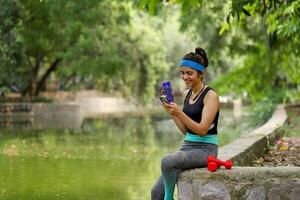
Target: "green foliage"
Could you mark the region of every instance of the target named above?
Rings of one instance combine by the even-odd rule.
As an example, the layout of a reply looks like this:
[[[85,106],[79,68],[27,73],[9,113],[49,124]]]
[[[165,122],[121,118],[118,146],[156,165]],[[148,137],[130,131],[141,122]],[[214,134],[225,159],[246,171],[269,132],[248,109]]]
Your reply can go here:
[[[160,9],[162,5],[167,4],[171,4],[169,5],[176,4],[181,4],[181,11],[184,13],[189,12],[189,11],[191,8],[200,6],[202,2],[202,0],[169,0],[165,1],[161,0],[141,0],[139,3],[139,8],[146,9],[148,10],[151,15],[156,14],[158,9]]]
[[[92,61],[89,56],[85,56],[80,63],[71,61],[72,65],[76,67],[76,71],[81,72],[81,76],[85,78],[86,84],[90,85],[105,92],[116,94],[120,92],[127,97],[134,99],[138,96],[141,103],[149,102],[149,96],[154,96],[155,90],[155,85],[162,74],[165,74],[169,66],[165,61],[166,53],[165,48],[162,44],[162,32],[159,30],[162,25],[162,20],[155,18],[149,19],[148,15],[140,12],[130,11],[130,23],[122,26],[118,23],[105,27],[107,33],[103,34],[103,26],[93,32],[82,41],[81,45],[85,45],[91,48],[90,55],[96,53],[98,49],[101,49],[101,55],[95,55]],[[82,51],[78,56],[85,55]],[[127,5],[129,10],[131,10],[131,5]],[[84,51],[85,48],[76,48]],[[88,42],[88,45],[83,43]]]
[[[285,38],[294,36],[299,37],[299,30],[300,24],[299,20],[300,6],[300,0],[284,1],[278,1],[274,0],[262,1],[248,0],[250,1],[238,0],[232,0],[232,9],[227,16],[226,21],[227,25],[231,23],[231,17],[237,19],[237,22],[240,21],[240,13],[243,13],[243,15],[250,16],[252,15],[257,16],[266,17],[267,21],[268,28],[268,32],[277,34],[279,38]]]
[[[300,137],[300,126],[299,122],[300,118],[300,107],[296,105],[288,106],[287,105],[286,109],[288,117],[288,124],[287,122],[283,128],[284,134],[284,135],[288,137]]]
[[[56,61],[61,60],[59,64],[70,68],[70,74],[75,73],[86,75],[87,72],[95,72],[90,70],[94,66],[102,65],[104,73],[108,71],[106,67],[110,66],[113,71],[115,65],[110,65],[110,60],[100,58],[112,58],[106,54],[112,53],[105,51],[106,45],[105,43],[95,47],[96,39],[101,40],[110,35],[109,31],[121,31],[117,27],[128,23],[129,21],[127,12],[123,4],[119,5],[112,1],[90,1],[85,3],[76,0],[68,1],[32,1],[22,0],[20,8],[22,25],[20,31],[23,38],[23,42],[24,52],[26,60],[22,62],[25,68],[34,73],[35,77],[28,80],[30,89],[35,90],[34,84],[43,84],[43,78],[50,75],[45,73],[49,70],[54,71],[58,68],[54,65]],[[90,68],[85,66],[88,61],[90,62]],[[67,74],[68,77],[68,71],[64,70]],[[108,40],[113,39],[109,37]],[[35,93],[39,91],[33,91]]]
[[[280,3],[272,1],[264,5],[257,1],[232,1],[231,3],[231,8],[226,7],[222,10],[211,9],[225,3],[212,2],[212,5],[206,4],[199,8],[193,7],[189,13],[181,13],[186,20],[182,25],[188,27],[184,30],[190,29],[195,34],[199,34],[198,39],[203,46],[208,50],[209,55],[213,55],[212,64],[215,69],[213,74],[219,78],[211,84],[224,95],[233,93],[237,96],[243,96],[248,93],[253,103],[266,98],[273,99],[273,93],[278,93],[282,102],[297,101],[296,95],[300,81],[299,64],[299,45],[299,1],[294,1],[286,3]],[[224,29],[224,22],[219,23],[220,17],[215,17],[214,11],[223,16],[228,12],[227,21]],[[218,27],[222,27],[219,32],[223,33],[227,29],[232,30],[221,36],[222,40],[215,34]],[[194,10],[198,10],[197,14],[193,14]],[[232,19],[236,19],[236,23],[232,23]],[[263,12],[264,9],[268,9],[268,12]],[[215,41],[222,41],[220,44]],[[219,62],[215,62],[216,57]],[[216,19],[211,21],[209,19]],[[220,70],[223,74],[221,76]]]
[[[19,69],[18,64],[19,66],[20,50],[20,36],[17,30],[17,25],[19,22],[19,17],[18,4],[16,0],[0,0],[0,4],[6,6],[1,6],[0,13],[0,19],[1,17],[0,24],[0,86],[4,87],[9,86],[13,82],[21,79],[12,75],[17,74]]]
[[[256,127],[261,125],[267,121],[272,115],[275,109],[278,102],[277,100],[265,98],[257,102],[253,105],[251,109],[250,120],[251,123],[250,123],[252,127]]]
[[[295,67],[299,61],[297,58],[294,64],[290,59],[286,60],[285,61],[286,55],[279,53],[283,51],[270,51],[264,48],[260,48],[260,53],[254,54],[249,54],[242,66],[234,69],[216,80],[212,83],[213,87],[217,88],[221,95],[225,95],[234,92],[236,96],[243,98],[245,91],[248,95],[252,102],[256,102],[267,97],[267,98],[276,99],[276,102],[294,102],[298,98],[294,95],[297,91],[297,86],[299,83],[299,74],[296,70]]]
[[[210,61],[207,81],[222,77],[214,83],[217,89],[223,94],[233,91],[238,95],[247,92],[253,101],[257,101],[267,96],[272,96],[273,86],[280,91],[288,91],[282,99],[286,101],[294,101],[299,93],[300,74],[298,69],[299,65],[299,0],[289,1],[276,1],[234,0],[222,2],[216,0],[207,2],[200,0],[172,0],[168,1],[154,0],[133,1],[138,2],[140,8],[145,8],[157,16],[150,17],[143,12],[134,10],[134,5],[127,1],[122,2],[114,1],[91,1],[84,3],[78,0],[64,1],[55,0],[51,1],[40,1],[18,0],[12,1],[2,0],[3,9],[0,11],[0,15],[3,19],[0,24],[0,35],[1,67],[0,82],[1,86],[6,86],[15,81],[24,92],[33,96],[43,89],[46,80],[58,80],[62,89],[97,88],[112,93],[120,92],[128,96],[140,96],[142,102],[146,102],[155,92],[155,85],[169,73],[170,66],[175,66],[182,53],[193,47],[200,46],[206,48]],[[176,10],[175,4],[181,5],[181,29],[187,36],[189,40],[182,40],[174,41],[172,45],[164,30],[167,23],[173,22],[171,18],[172,12],[167,12],[165,8],[171,5]]]
[[[284,38],[289,37],[289,38],[296,37],[299,39],[300,24],[299,20],[300,12],[300,1],[292,1],[291,3],[287,4],[280,9],[277,10],[272,13],[269,17],[269,23],[270,27],[269,31],[272,32],[276,32],[277,30],[277,33],[280,38]]]
[[[170,66],[165,62],[166,56],[166,50],[162,43],[162,32],[158,31],[162,25],[162,21],[157,18],[149,19],[146,14],[140,13],[133,13],[131,22],[135,26],[129,26],[124,30],[118,46],[121,60],[122,63],[116,72],[113,77],[105,75],[100,79],[98,79],[98,87],[102,90],[108,91],[109,88],[115,88],[115,90],[120,91],[128,97],[134,96],[133,97],[139,96],[142,103],[149,102],[149,97],[153,97],[155,93],[155,86],[162,75],[166,73]],[[119,41],[115,39],[113,42]]]
[[[1,15],[5,19],[0,28],[2,34],[7,34],[3,30],[9,29],[10,40],[1,37],[1,54],[7,58],[6,64],[1,65],[0,70],[6,72],[0,81],[4,85],[8,85],[7,81],[17,79],[17,84],[21,89],[24,95],[36,95],[45,88],[45,80],[55,80],[59,82],[61,88],[66,89],[97,88],[110,93],[121,93],[127,96],[140,96],[143,102],[148,101],[150,96],[154,96],[154,86],[161,75],[165,73],[168,68],[165,58],[165,52],[162,39],[162,34],[159,30],[162,25],[162,20],[158,19],[149,20],[149,16],[134,11],[131,2],[108,1],[108,0],[83,2],[78,0],[64,1],[57,0],[49,1],[34,1],[24,0],[8,1],[2,0],[5,9],[1,10]],[[12,73],[7,74],[10,69],[14,69]]]
[[[214,1],[203,4],[195,5],[190,5],[189,12],[182,12],[182,30],[193,35],[196,39],[207,51],[214,69],[209,68],[210,74],[208,81],[215,77],[219,78],[211,84],[224,95],[234,92],[233,93],[238,96],[248,93],[253,103],[266,98],[273,98],[274,91],[279,93],[283,102],[296,101],[299,93],[300,74],[298,69],[299,65],[299,51],[300,31],[299,10],[300,0],[288,1],[278,1],[272,0],[266,1],[246,0],[232,0],[227,2]],[[182,6],[185,1],[173,1],[168,4],[176,3]],[[231,32],[224,32],[229,29]],[[221,32],[222,36],[218,36]]]
[[[226,72],[234,65],[240,61],[240,59],[234,59],[230,54],[230,49],[228,48],[232,40],[238,37],[226,37],[228,36],[220,37],[219,34],[219,26],[221,26],[223,19],[222,14],[223,16],[226,12],[228,5],[225,5],[225,9],[218,1],[209,1],[204,4],[200,7],[196,7],[190,8],[189,12],[182,13],[180,20],[181,24],[181,30],[188,34],[190,38],[194,39],[194,47],[199,46],[203,48],[207,51],[209,62],[207,78],[207,81],[213,80],[220,75]]]

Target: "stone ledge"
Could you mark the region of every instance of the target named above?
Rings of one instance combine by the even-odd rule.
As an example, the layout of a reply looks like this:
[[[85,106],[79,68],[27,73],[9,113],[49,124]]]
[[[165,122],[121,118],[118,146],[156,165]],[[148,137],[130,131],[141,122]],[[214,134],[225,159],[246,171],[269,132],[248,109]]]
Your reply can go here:
[[[287,199],[294,200],[299,199],[300,193],[300,167],[234,167],[232,170],[220,169],[214,173],[210,172],[206,169],[197,169],[185,171],[179,175],[178,188],[179,200],[224,200],[235,199],[258,200],[268,199],[272,200],[277,199]]]
[[[29,102],[25,103],[9,103],[1,104],[0,106],[10,108],[9,112],[3,114],[0,109],[0,127],[6,129],[13,129],[17,127],[24,129],[41,129],[64,128],[69,128],[71,129],[80,127],[83,120],[81,113],[81,109],[79,105],[75,103],[34,103]]]
[[[297,185],[300,185],[300,167],[240,167],[236,166],[229,170],[224,168],[220,168],[215,172],[212,173],[205,168],[201,168],[190,170],[185,171],[178,176],[181,181],[193,182],[196,178],[207,179],[212,180],[221,178],[228,180],[239,180],[243,181],[246,180],[265,179],[269,176],[275,176],[278,178],[297,178]],[[265,181],[270,181],[269,179]]]
[[[246,165],[250,163],[253,158],[263,155],[266,148],[269,142],[274,140],[279,133],[276,131],[282,126],[283,126],[287,119],[287,115],[285,110],[284,105],[278,105],[275,111],[270,119],[264,125],[241,137],[231,143],[224,146],[219,149],[219,153],[218,158],[224,160],[232,160],[238,165]]]
[[[219,169],[214,173],[210,172],[206,169],[199,169],[187,170],[180,173],[178,180],[178,196],[180,200],[228,200],[232,199],[261,200],[267,199],[274,200],[286,199],[291,200],[299,199],[300,195],[300,167],[235,167],[231,170]],[[256,157],[263,155],[269,143],[273,141],[279,133],[279,128],[282,127],[287,120],[287,116],[284,105],[278,105],[270,120],[262,126],[258,128],[246,135],[220,148],[218,158],[224,160],[233,160],[236,165],[244,166],[250,163]]]

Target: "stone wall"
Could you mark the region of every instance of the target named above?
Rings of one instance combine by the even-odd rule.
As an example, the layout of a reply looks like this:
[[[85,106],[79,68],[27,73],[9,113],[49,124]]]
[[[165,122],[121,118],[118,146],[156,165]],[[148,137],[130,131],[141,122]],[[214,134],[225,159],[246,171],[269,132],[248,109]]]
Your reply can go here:
[[[298,167],[235,167],[231,170],[221,169],[213,173],[210,172],[205,169],[198,169],[186,171],[185,173],[181,173],[178,184],[179,200],[244,200],[242,199],[249,200],[300,200],[300,168]]]
[[[27,103],[0,103],[0,114],[3,115],[11,115],[17,113],[24,113],[28,114],[32,112],[32,108],[31,104]]]
[[[23,102],[5,103],[0,103],[0,128],[46,129],[53,128],[79,128],[84,118],[93,117],[102,117],[114,114],[115,115],[126,115],[129,113],[137,113],[137,108],[135,105],[131,104],[121,97],[113,97],[99,96],[99,93],[88,91],[78,93],[77,96],[70,97],[70,101],[61,102],[57,101],[49,103]],[[69,97],[65,94],[65,100]],[[59,93],[56,95],[63,95],[63,93]]]
[[[31,128],[38,129],[42,129],[63,128],[68,128],[72,129],[75,128],[79,128],[81,125],[83,118],[81,114],[81,109],[79,105],[70,103],[36,103],[32,104],[32,112],[34,113],[33,120],[33,127]]]
[[[81,124],[83,119],[81,114],[81,110],[79,105],[70,103],[2,103],[0,106],[0,128],[9,129],[19,128],[26,129],[34,129],[69,128],[79,128]]]
[[[178,196],[180,200],[227,200],[231,199],[260,200],[300,200],[300,167],[241,167],[249,164],[253,159],[263,155],[268,145],[273,142],[277,136],[281,134],[281,128],[287,120],[287,115],[283,105],[279,105],[268,122],[262,126],[230,143],[219,149],[219,153],[218,158],[222,160],[233,160],[235,165],[231,170],[219,169],[215,173],[210,172],[206,169],[196,169],[183,171],[179,176],[178,183]]]
[[[129,104],[125,99],[116,97],[94,97],[89,96],[85,97],[77,97],[76,101],[76,104],[80,105],[82,114],[87,117],[92,117],[106,114],[119,113],[126,113],[136,111],[136,107],[132,104]]]

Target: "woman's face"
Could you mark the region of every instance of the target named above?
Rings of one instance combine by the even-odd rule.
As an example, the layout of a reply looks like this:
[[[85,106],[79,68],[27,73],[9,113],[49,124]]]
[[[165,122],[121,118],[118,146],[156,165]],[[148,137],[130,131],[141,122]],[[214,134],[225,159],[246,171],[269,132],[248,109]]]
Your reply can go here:
[[[202,73],[203,75],[203,72],[198,72],[198,71],[193,69],[189,67],[181,67],[181,77],[186,84],[187,87],[191,87],[191,88],[195,87],[197,83],[198,83],[201,76]]]

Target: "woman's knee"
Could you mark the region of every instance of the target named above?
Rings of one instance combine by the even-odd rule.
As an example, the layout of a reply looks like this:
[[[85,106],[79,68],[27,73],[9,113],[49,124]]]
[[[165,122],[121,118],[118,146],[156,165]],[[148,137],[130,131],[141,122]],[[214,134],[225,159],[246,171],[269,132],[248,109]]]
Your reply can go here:
[[[174,168],[174,158],[173,160],[172,156],[168,155],[164,157],[163,157],[161,161],[161,169],[164,170],[168,170]]]

